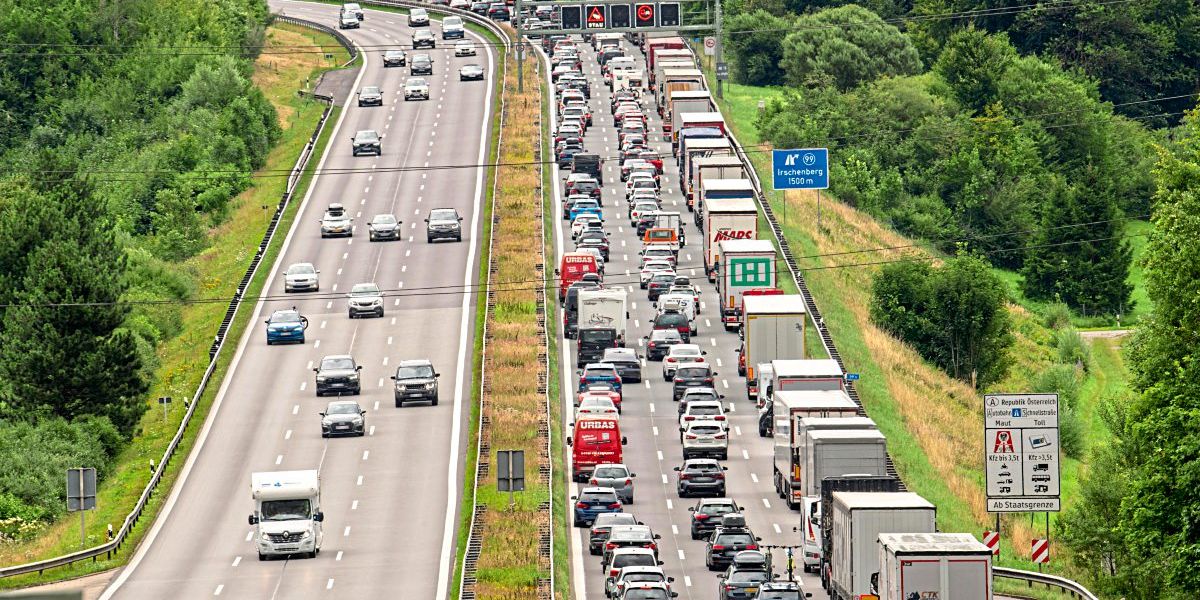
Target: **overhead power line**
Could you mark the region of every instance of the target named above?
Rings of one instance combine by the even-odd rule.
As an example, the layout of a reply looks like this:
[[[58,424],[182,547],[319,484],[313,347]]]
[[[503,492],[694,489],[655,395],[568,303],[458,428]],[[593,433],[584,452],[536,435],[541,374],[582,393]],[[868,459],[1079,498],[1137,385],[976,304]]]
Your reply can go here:
[[[468,286],[440,286],[427,288],[391,289],[381,290],[381,296],[387,298],[404,298],[475,295],[490,291],[499,293],[517,291],[533,291],[545,288],[538,279],[531,282],[537,285],[521,285],[526,282],[515,282],[517,287],[504,283],[493,282],[491,290],[480,289],[487,284],[475,284]],[[129,306],[160,305],[193,305],[231,302],[234,296],[220,296],[193,299],[125,300],[110,302],[12,303],[0,304],[0,310],[15,307],[48,308],[81,308],[123,305]],[[1149,234],[1139,233],[1032,245],[980,252],[986,255],[1003,254],[1043,248],[1059,247],[1146,236]],[[940,260],[944,257],[932,255],[926,255],[876,261],[807,267],[800,268],[802,272],[869,267],[900,263]],[[329,300],[345,298],[345,293],[285,294],[242,295],[242,301],[278,301]],[[618,279],[605,281],[606,285],[630,285],[641,280],[624,280]],[[706,279],[706,276],[686,276],[688,280]],[[546,278],[546,285],[551,285],[557,278]]]

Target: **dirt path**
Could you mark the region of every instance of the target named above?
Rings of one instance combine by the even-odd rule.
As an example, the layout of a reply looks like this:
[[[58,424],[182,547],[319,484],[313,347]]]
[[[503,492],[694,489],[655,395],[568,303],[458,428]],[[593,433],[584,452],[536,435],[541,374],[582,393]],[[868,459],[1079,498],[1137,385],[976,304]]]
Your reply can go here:
[[[1111,330],[1106,330],[1084,331],[1079,332],[1081,337],[1085,339],[1102,338],[1115,338],[1124,337],[1132,333],[1133,329],[1113,329]]]

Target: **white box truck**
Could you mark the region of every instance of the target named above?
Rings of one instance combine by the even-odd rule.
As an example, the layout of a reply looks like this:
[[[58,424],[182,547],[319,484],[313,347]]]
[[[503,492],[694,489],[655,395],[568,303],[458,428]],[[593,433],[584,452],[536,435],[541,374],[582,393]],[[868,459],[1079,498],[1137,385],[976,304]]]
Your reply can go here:
[[[719,243],[726,240],[757,240],[758,212],[757,202],[751,198],[735,198],[731,197],[715,198],[706,193],[705,198],[706,209],[704,233],[704,265],[709,281],[715,282],[719,263]],[[719,183],[731,180],[713,180],[708,183]]]
[[[681,91],[694,91],[706,89],[706,82],[701,71],[693,65],[685,68],[669,68],[677,65],[669,63],[664,63],[664,68],[661,72],[661,77],[656,84],[656,99],[660,116],[665,115],[667,99],[672,92]]]
[[[717,268],[717,289],[720,300],[720,313],[725,330],[732,330],[740,328],[743,292],[752,291],[772,290],[776,288],[777,256],[774,245],[770,240],[723,240],[717,243],[720,262]]]
[[[808,429],[799,448],[802,462],[801,475],[801,492],[804,497],[819,497],[822,480],[826,477],[857,475],[885,476],[887,468],[886,438],[880,431],[873,429]]]
[[[688,182],[695,170],[696,160],[713,157],[725,157],[734,158],[734,151],[730,141],[726,136],[712,138],[701,138],[690,140],[680,151],[678,157],[679,177],[678,181],[681,190],[686,190]],[[741,195],[736,197],[754,197],[752,192],[749,196]],[[684,113],[689,115],[703,113]]]
[[[320,480],[318,471],[313,470],[297,471],[260,472],[252,473],[252,497],[255,503],[255,510],[249,517],[249,524],[254,526],[253,537],[259,560],[277,556],[303,555],[312,558],[319,553],[323,536],[322,523],[324,518],[320,505]]]
[[[802,562],[805,572],[815,572],[820,564],[822,539],[820,526],[821,508],[821,495],[805,496],[801,499],[802,527]],[[807,432],[823,430],[873,430],[877,428],[875,422],[867,417],[837,417],[833,418],[813,417],[804,417],[799,420],[796,432],[797,439],[807,443]],[[807,450],[802,447],[801,456]]]
[[[866,492],[833,492],[832,507],[823,507],[831,512],[831,554],[827,559],[827,573],[822,573],[822,579],[832,600],[857,600],[861,595],[870,593],[872,575],[880,570],[877,541],[881,533],[933,533],[936,528],[936,509],[934,505],[915,493],[907,492],[886,493]]]
[[[814,359],[796,360],[776,359],[773,363],[775,376],[772,386],[774,390],[846,390],[846,385],[843,371],[836,360],[828,359]]]
[[[858,416],[859,407],[842,391],[776,391],[772,396],[772,409],[774,442],[773,463],[773,476],[776,493],[793,509],[798,508],[804,495],[801,488],[802,480],[803,458],[800,454],[800,447],[805,441],[797,436],[799,420],[808,417],[851,417]]]
[[[712,155],[699,157],[693,161],[688,179],[684,182],[687,186],[682,188],[685,193],[685,198],[689,209],[694,211],[694,220],[698,226],[702,225],[703,207],[699,200],[699,192],[704,181],[714,179],[743,180],[749,179],[744,163],[736,156],[732,154],[726,155]]]
[[[992,554],[986,546],[967,533],[882,533],[878,539],[879,573],[873,584],[873,592],[882,600],[901,600],[935,598],[942,600],[993,600],[992,569]]]
[[[743,295],[743,340],[738,363],[746,365],[746,376],[748,380],[756,378],[756,365],[779,359],[801,359],[805,357],[804,336],[806,324],[806,306],[802,295]]]

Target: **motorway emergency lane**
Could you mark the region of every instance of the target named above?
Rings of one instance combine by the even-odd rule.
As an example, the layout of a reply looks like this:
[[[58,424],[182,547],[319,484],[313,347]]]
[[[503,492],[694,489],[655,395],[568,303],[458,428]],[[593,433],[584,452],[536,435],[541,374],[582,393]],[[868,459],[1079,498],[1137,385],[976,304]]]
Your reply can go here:
[[[708,352],[706,359],[717,367],[716,387],[731,408],[727,481],[727,494],[743,508],[749,525],[764,545],[800,544],[801,537],[791,529],[800,524],[800,514],[787,508],[774,492],[772,480],[772,439],[758,437],[756,406],[747,397],[744,379],[737,374],[738,334],[725,331],[720,321],[715,287],[704,277],[701,235],[686,208],[669,142],[665,142],[652,95],[644,89],[642,103],[652,134],[652,148],[664,157],[661,203],[664,211],[679,211],[686,225],[686,244],[679,253],[678,274],[689,276],[702,292],[697,334],[692,340]],[[682,463],[676,403],[671,398],[670,384],[662,379],[661,363],[644,361],[642,383],[629,386],[624,394],[621,433],[629,439],[624,451],[626,464],[636,473],[636,503],[624,507],[660,535],[659,552],[666,575],[676,578],[672,588],[683,598],[702,599],[717,598],[718,573],[706,570],[704,540],[691,540],[689,508],[698,500],[677,497],[674,467]],[[643,358],[646,352],[641,337],[649,334],[654,313],[644,290],[637,285],[640,243],[629,223],[619,170],[617,134],[609,106],[610,96],[590,45],[581,43],[585,73],[591,82],[593,124],[586,132],[584,148],[606,158],[603,204],[605,227],[610,237],[611,262],[606,265],[605,287],[622,287],[628,291],[631,309],[628,340],[635,341]],[[599,558],[587,554],[587,528],[576,528],[571,535],[572,573],[575,599],[604,598]],[[575,342],[562,340],[564,415],[572,415],[571,392],[576,386]],[[557,255],[574,248],[561,213],[561,184],[567,173],[561,171],[555,197]],[[803,573],[797,551],[795,575],[814,599],[826,598],[817,577]],[[775,575],[786,577],[786,556],[781,550],[774,550]],[[637,46],[623,40],[622,47],[644,67],[644,56]],[[576,495],[580,486],[572,482],[569,495]]]
[[[476,281],[483,174],[479,168],[424,170],[431,165],[479,165],[491,115],[489,95],[495,57],[478,37],[479,57],[455,59],[439,36],[429,101],[404,102],[402,89],[409,68],[382,68],[381,53],[389,45],[413,52],[403,15],[368,10],[362,29],[344,32],[356,43],[369,48],[365,68],[355,87],[378,84],[384,91],[385,106],[359,108],[350,97],[321,166],[323,170],[353,168],[364,172],[317,175],[276,265],[265,292],[275,297],[260,303],[201,437],[202,444],[185,465],[185,480],[174,489],[164,513],[126,571],[117,578],[104,597],[144,598],[232,596],[238,598],[297,598],[327,595],[384,598],[396,595],[396,565],[405,565],[403,589],[414,598],[445,597],[454,549],[445,532],[457,524],[469,376],[474,296],[461,294],[463,283]],[[325,538],[318,558],[259,562],[246,518],[253,510],[249,484],[252,471],[321,469]],[[367,437],[322,440],[318,414],[332,397],[316,398],[311,368],[326,354],[352,353],[362,366],[360,403],[367,411]],[[394,409],[389,378],[399,359],[430,358],[440,373],[440,405],[415,404]],[[265,346],[262,322],[272,309],[297,306],[310,322],[304,346]],[[344,295],[355,283],[373,281],[386,291],[384,319],[348,319]],[[425,243],[423,218],[430,208],[454,206],[464,217],[464,242]],[[282,270],[294,262],[312,262],[320,271],[321,292],[283,296]],[[317,221],[331,202],[343,203],[357,225],[354,237],[321,239]],[[398,242],[368,242],[367,225],[373,214],[391,212],[404,221],[405,238]],[[273,1],[272,10],[333,25],[337,6]],[[349,138],[358,129],[375,129],[384,134],[382,157],[351,157]],[[485,65],[488,82],[458,82],[457,68],[469,61]]]

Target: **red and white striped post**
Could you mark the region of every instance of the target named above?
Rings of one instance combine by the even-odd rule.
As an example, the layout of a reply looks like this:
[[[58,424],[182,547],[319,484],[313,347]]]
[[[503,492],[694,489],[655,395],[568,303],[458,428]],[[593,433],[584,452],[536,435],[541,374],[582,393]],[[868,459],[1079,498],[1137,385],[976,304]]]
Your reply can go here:
[[[1040,565],[1049,562],[1049,539],[1033,539],[1031,543],[1031,557],[1033,562],[1039,565],[1039,570],[1041,569]]]
[[[983,533],[983,542],[990,550],[993,556],[998,557],[1000,554],[1000,535],[998,531],[985,531]]]

